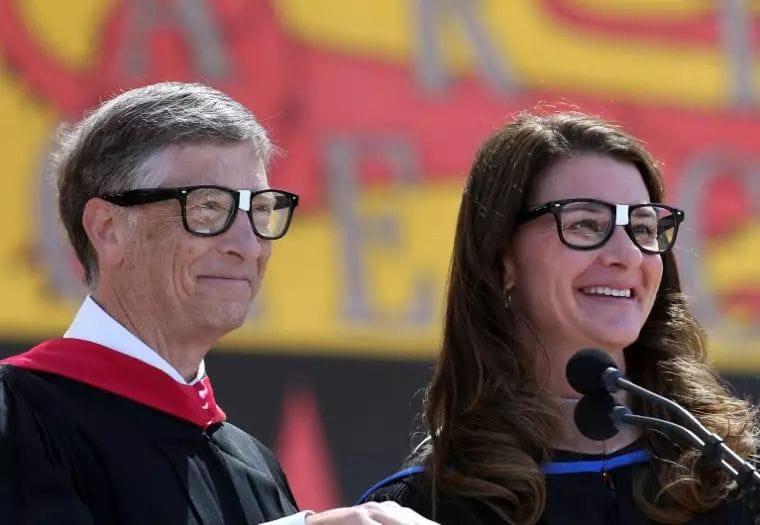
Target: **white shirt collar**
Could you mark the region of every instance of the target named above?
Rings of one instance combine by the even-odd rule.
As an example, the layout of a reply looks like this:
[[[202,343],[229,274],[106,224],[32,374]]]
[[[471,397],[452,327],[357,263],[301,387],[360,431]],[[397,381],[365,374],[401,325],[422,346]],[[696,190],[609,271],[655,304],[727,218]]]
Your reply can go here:
[[[173,366],[113,318],[94,301],[88,294],[63,337],[80,339],[95,343],[136,359],[161,370],[178,382],[184,384],[195,384],[205,376],[205,365],[203,359],[200,364],[195,378],[188,383]]]

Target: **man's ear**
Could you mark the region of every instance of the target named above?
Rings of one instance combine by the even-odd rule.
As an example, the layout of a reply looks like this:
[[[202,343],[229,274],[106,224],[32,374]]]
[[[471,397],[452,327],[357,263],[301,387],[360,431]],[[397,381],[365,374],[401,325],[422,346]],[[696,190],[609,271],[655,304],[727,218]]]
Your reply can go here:
[[[109,266],[117,265],[123,257],[124,251],[124,236],[123,227],[119,222],[112,205],[100,198],[92,198],[86,203],[83,211],[82,220],[83,227],[97,255],[100,265]]]

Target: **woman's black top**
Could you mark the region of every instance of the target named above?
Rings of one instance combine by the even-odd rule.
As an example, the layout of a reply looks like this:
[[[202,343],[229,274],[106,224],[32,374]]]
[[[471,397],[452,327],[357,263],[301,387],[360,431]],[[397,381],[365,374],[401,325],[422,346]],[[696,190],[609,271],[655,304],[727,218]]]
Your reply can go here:
[[[633,496],[633,476],[637,469],[645,468],[650,460],[649,455],[638,442],[610,455],[589,455],[563,451],[557,451],[552,462],[544,465],[547,495],[545,509],[539,524],[546,525],[639,525],[656,523],[644,515],[635,502]],[[406,469],[374,485],[362,496],[361,501],[379,501],[392,500],[444,525],[478,525],[504,523],[481,502],[466,498],[454,498],[438,497],[434,514],[429,479],[421,466]],[[745,499],[732,498],[712,510],[689,521],[690,525],[755,525],[755,516],[748,509]]]

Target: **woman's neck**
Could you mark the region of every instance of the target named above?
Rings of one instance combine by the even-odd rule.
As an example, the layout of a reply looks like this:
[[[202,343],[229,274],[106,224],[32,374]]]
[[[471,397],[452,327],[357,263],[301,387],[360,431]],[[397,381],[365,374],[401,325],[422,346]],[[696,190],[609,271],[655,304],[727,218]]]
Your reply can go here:
[[[574,411],[579,399],[558,398],[561,417],[561,436],[554,444],[552,448],[588,454],[609,454],[617,451],[629,445],[641,436],[641,430],[637,427],[625,424],[619,432],[607,440],[601,441],[593,440],[583,435],[578,429],[574,420]],[[628,399],[627,393],[620,391],[614,397],[619,404],[627,405]]]

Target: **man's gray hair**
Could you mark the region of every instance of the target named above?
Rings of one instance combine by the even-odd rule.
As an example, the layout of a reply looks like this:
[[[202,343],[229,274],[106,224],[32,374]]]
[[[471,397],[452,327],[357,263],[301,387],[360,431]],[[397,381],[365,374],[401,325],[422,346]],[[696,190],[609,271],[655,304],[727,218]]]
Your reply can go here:
[[[84,270],[84,282],[91,287],[97,278],[97,256],[82,225],[83,208],[89,199],[111,193],[157,186],[162,175],[145,170],[148,160],[169,145],[208,142],[224,144],[245,141],[251,142],[260,160],[267,165],[274,149],[264,129],[247,108],[222,92],[202,84],[167,82],[130,90],[107,101],[92,111],[76,125],[61,128],[58,150],[53,158],[53,168],[57,184],[59,213],[71,243]]]

